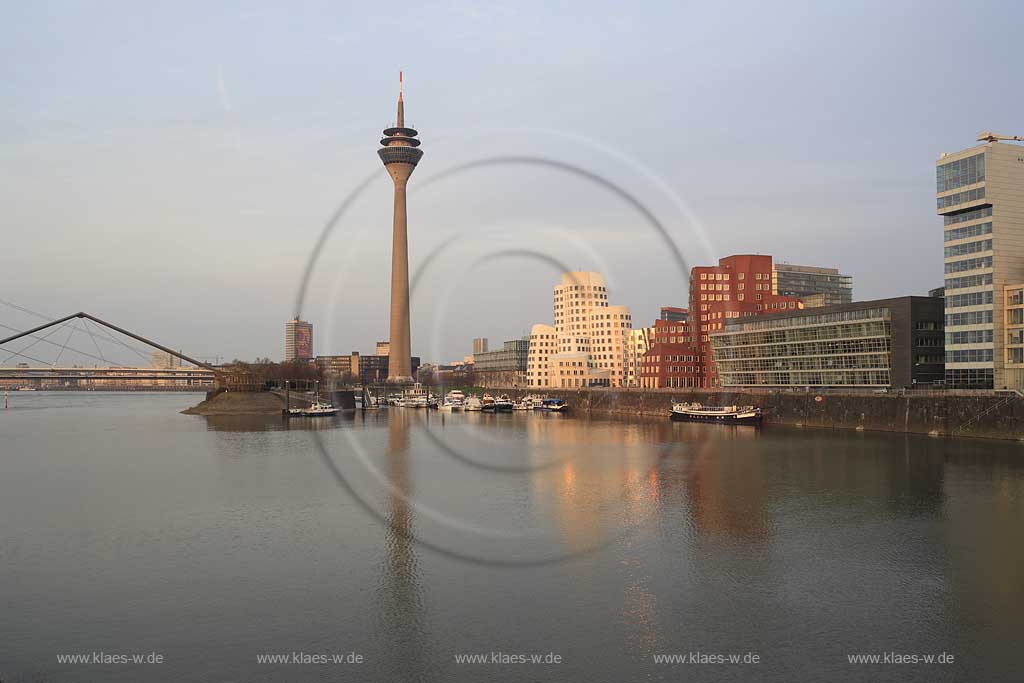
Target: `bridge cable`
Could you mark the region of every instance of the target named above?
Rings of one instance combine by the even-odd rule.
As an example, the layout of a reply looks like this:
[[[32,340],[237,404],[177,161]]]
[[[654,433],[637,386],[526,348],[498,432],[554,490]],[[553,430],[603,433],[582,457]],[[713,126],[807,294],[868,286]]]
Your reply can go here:
[[[52,365],[45,361],[27,356],[22,352],[26,351],[53,334],[58,330],[69,324],[64,322],[41,337],[37,337],[33,342],[23,347],[18,351],[13,352],[2,361],[0,361],[0,365],[4,364],[16,355],[28,358],[47,365]]]
[[[71,328],[63,346],[58,354],[56,359],[51,367],[56,367],[65,349],[66,349],[67,343],[71,338],[76,330],[75,326],[71,324]]]
[[[109,364],[109,360],[105,359],[104,357],[95,355],[69,346],[68,350],[86,357]],[[52,346],[60,346],[57,343],[32,334],[32,338],[42,341]],[[20,329],[0,322],[0,327],[16,332],[20,332]],[[40,363],[50,364],[45,361],[42,361],[38,359],[27,356],[24,356]],[[1,364],[7,361],[0,361]]]
[[[104,358],[101,350],[94,335],[90,329],[89,320],[87,319],[83,319],[84,326],[90,337],[97,351],[104,360],[104,362],[110,365],[110,362]]]
[[[97,328],[106,340],[121,346],[148,361],[151,357],[145,353],[117,338],[110,332],[97,326]],[[48,316],[37,311],[32,310],[2,299],[0,299],[0,303],[43,320],[52,320],[55,316]],[[110,362],[105,359],[99,358],[105,362]],[[82,355],[91,355],[82,353]],[[15,328],[7,328],[17,330]]]

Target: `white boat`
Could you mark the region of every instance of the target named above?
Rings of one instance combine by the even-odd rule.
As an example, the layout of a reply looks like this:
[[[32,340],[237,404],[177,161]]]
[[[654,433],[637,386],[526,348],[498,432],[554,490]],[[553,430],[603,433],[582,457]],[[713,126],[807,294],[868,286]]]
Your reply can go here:
[[[36,388],[27,386],[22,386],[17,388],[18,391],[36,391]]]
[[[340,411],[340,410],[329,403],[314,402],[311,406],[300,411],[300,415],[306,417],[334,416]]]
[[[507,394],[501,394],[494,402],[494,410],[497,412],[511,412],[514,407],[514,403]]]
[[[546,397],[540,400],[539,405],[536,401],[534,404],[534,409],[537,410],[549,412],[564,412],[568,411],[568,406],[562,399]]]
[[[464,396],[463,392],[456,390],[447,393],[444,400],[438,409],[448,412],[461,412],[464,407]]]
[[[762,421],[762,413],[760,407],[750,406],[704,406],[699,403],[673,402],[670,417],[673,421],[688,421],[713,422],[735,424],[756,424]]]
[[[488,393],[485,393],[481,400],[481,410],[485,412],[494,412],[496,408],[496,399]]]
[[[465,411],[470,412],[480,412],[483,408],[483,403],[479,397],[472,395],[466,399],[464,406]]]
[[[513,403],[512,409],[515,411],[528,411],[533,409],[532,400],[531,396],[525,396],[520,400]]]

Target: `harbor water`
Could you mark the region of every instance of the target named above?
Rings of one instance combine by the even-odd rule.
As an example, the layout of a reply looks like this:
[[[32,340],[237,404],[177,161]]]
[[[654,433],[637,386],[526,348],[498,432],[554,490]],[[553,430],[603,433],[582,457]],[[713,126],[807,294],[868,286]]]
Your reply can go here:
[[[0,681],[337,681],[1018,680],[1024,609],[1024,444],[1007,441],[941,439],[907,434],[743,427],[531,413],[443,413],[409,409],[349,412],[331,418],[205,417],[179,414],[201,397],[194,394],[20,392],[0,416]],[[895,655],[937,658],[895,663]],[[879,663],[853,663],[852,658],[875,655]]]

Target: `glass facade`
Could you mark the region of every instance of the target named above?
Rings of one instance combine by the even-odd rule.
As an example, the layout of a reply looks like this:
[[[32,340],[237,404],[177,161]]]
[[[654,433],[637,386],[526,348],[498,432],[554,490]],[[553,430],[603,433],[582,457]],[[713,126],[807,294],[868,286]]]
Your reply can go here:
[[[966,185],[974,184],[985,180],[985,156],[983,152],[978,154],[936,166],[937,181],[936,192],[940,193]]]
[[[775,294],[800,298],[808,306],[826,306],[850,303],[853,298],[853,276],[842,274],[837,269],[779,263],[773,265],[773,278],[772,287]]]
[[[888,308],[880,307],[746,322],[728,326],[726,332],[711,336],[711,343],[722,386],[843,386],[888,387],[891,382],[891,314]]]
[[[937,198],[937,210],[942,210],[965,203],[977,201],[986,198],[985,188],[983,187]]]

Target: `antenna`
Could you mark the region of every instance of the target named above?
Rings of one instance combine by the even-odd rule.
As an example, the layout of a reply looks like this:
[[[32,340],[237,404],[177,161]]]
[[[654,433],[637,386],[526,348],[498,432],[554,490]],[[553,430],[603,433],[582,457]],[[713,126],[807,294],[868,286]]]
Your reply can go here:
[[[400,79],[399,77],[400,85],[399,100],[402,100],[403,92],[403,73],[400,69]]]

